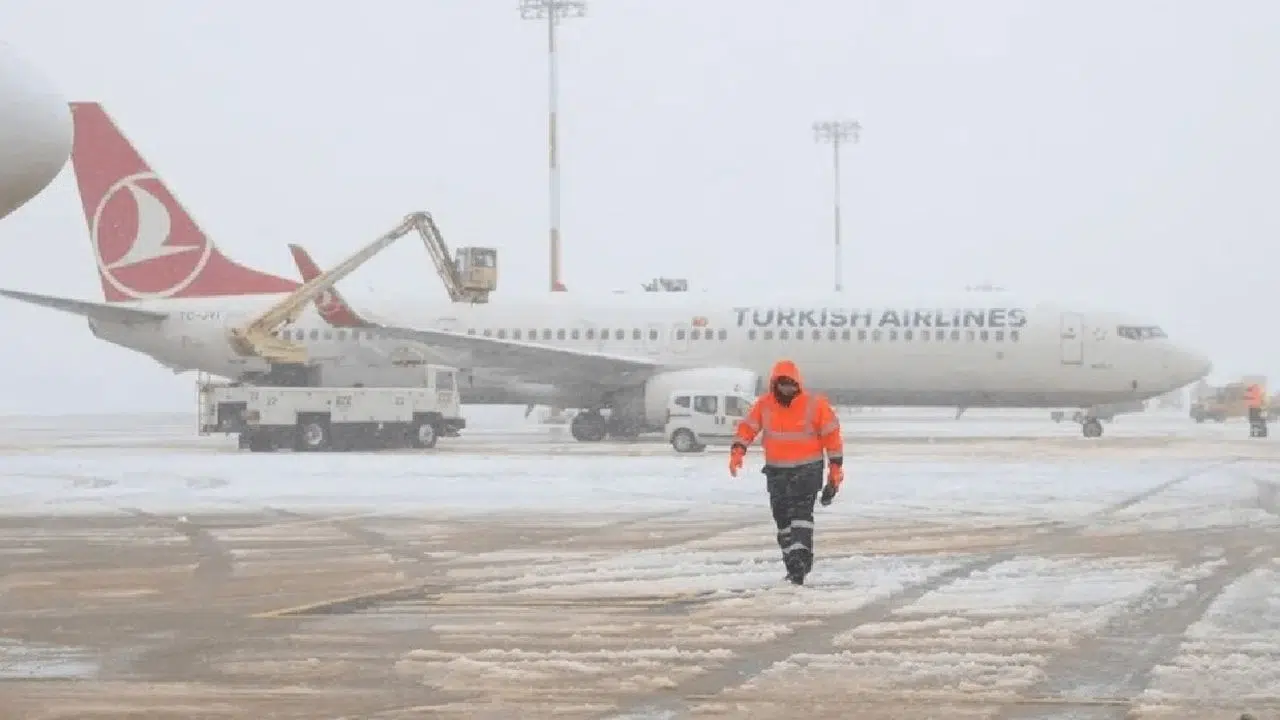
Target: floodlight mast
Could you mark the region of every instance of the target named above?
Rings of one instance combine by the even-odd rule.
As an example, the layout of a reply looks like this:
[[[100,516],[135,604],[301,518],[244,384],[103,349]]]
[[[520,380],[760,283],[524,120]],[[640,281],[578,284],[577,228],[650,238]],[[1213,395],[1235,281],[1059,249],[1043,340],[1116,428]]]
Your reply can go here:
[[[520,0],[519,10],[524,20],[546,20],[548,34],[549,108],[548,126],[549,144],[550,188],[549,192],[550,216],[549,240],[550,248],[550,291],[561,292],[566,290],[561,277],[560,210],[560,179],[558,155],[558,67],[556,45],[556,28],[561,19],[586,16],[586,0]]]
[[[841,211],[841,184],[840,151],[842,144],[847,142],[858,143],[862,126],[856,121],[844,120],[814,122],[813,127],[816,142],[831,143],[833,150],[833,197],[835,278],[834,283],[836,293],[843,291],[842,274]]]

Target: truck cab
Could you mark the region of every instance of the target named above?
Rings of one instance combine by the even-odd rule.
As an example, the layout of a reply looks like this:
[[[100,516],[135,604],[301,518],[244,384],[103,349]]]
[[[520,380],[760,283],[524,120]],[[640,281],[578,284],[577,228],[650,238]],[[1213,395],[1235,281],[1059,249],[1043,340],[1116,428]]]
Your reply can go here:
[[[737,426],[755,400],[751,397],[740,393],[720,393],[701,391],[676,391],[671,394],[668,404],[665,434],[675,451],[684,453],[701,452],[710,443],[727,445],[732,442]]]

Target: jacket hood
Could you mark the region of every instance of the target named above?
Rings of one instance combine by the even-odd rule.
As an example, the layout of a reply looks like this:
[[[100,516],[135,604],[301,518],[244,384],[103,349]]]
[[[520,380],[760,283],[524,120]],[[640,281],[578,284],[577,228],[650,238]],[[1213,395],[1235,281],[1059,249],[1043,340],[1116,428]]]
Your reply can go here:
[[[769,386],[772,387],[777,378],[784,376],[789,377],[795,380],[802,390],[803,388],[803,382],[797,365],[792,361],[787,359],[783,359],[774,364],[769,380]]]

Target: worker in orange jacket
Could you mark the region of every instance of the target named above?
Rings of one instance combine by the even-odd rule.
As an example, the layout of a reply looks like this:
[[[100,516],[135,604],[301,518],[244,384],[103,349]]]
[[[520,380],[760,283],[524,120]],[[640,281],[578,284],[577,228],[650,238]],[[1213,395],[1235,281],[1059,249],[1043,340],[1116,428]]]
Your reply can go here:
[[[804,391],[797,365],[789,360],[779,360],[770,375],[768,392],[757,399],[737,427],[730,454],[729,471],[735,478],[743,463],[748,447],[759,434],[765,458],[764,467],[772,512],[788,581],[801,586],[813,565],[814,505],[821,490],[821,504],[830,505],[843,481],[843,444],[839,420],[825,396]],[[827,483],[823,485],[824,453],[828,468]]]
[[[1261,386],[1257,384],[1251,384],[1246,387],[1244,398],[1246,403],[1251,437],[1265,437],[1267,433],[1266,422],[1264,415],[1265,394]]]

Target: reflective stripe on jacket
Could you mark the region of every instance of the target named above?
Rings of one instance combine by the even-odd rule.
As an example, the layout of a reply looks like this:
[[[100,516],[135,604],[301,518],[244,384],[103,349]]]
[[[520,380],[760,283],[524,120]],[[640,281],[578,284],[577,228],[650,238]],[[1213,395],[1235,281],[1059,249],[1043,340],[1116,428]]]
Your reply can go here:
[[[803,386],[788,406],[781,405],[772,394],[773,381],[780,376],[788,376],[800,383],[798,370],[793,363],[784,360],[776,364],[769,383],[770,391],[756,400],[736,429],[735,440],[748,447],[759,434],[767,467],[795,467],[823,460],[825,454],[827,459],[842,462],[843,444],[839,420],[825,396],[804,391]]]

